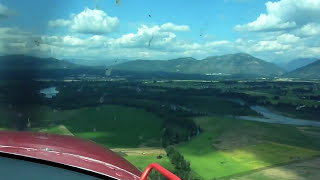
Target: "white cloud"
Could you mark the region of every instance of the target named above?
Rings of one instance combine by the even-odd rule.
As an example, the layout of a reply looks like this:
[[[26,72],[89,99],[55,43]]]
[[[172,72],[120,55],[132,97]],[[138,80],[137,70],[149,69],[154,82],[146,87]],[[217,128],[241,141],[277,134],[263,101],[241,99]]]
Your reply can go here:
[[[285,50],[290,48],[292,46],[288,45],[282,44],[276,41],[260,41],[253,47],[254,51],[272,51]]]
[[[188,46],[189,43],[178,40],[176,35],[173,31],[185,31],[189,29],[187,25],[175,25],[171,23],[167,23],[160,26],[158,25],[150,27],[143,25],[139,27],[137,33],[131,33],[123,35],[119,38],[111,39],[110,44],[116,45],[121,47],[134,48],[162,49],[169,51],[178,51],[185,48],[194,48],[195,44]]]
[[[116,17],[112,17],[107,15],[104,11],[95,9],[93,10],[86,8],[86,9],[78,14],[72,15],[71,20],[60,19],[56,20],[49,21],[48,25],[52,27],[63,26],[69,26],[70,30],[77,33],[88,34],[100,35],[105,34],[116,31],[119,24],[119,19]]]
[[[316,57],[320,56],[320,52],[318,50],[320,43],[319,39],[320,37],[320,0],[278,0],[273,2],[270,1],[265,4],[266,8],[266,13],[262,13],[253,21],[246,24],[238,25],[234,26],[234,30],[247,32],[245,33],[240,33],[238,38],[233,45],[235,49],[255,55],[264,59],[283,61],[300,57]]]
[[[0,28],[0,55],[11,54],[24,54],[45,57],[85,59],[113,59],[117,58],[128,59],[167,59],[190,56],[200,59],[209,56],[240,52],[245,52],[266,60],[272,60],[294,58],[306,56],[320,56],[319,45],[313,38],[308,36],[303,37],[298,34],[302,32],[303,27],[299,33],[295,31],[289,32],[284,31],[256,33],[247,33],[248,36],[240,37],[234,40],[219,40],[209,39],[198,42],[184,40],[179,37],[180,34],[175,32],[183,32],[191,30],[187,25],[177,25],[173,23],[168,23],[152,26],[142,25],[133,33],[122,34],[121,36],[108,37],[104,34],[82,34],[76,33],[70,28],[74,23],[74,18],[79,15],[73,15],[70,20],[59,19],[51,22],[51,26],[67,26],[71,31],[63,35],[37,35],[14,28]],[[306,29],[317,29],[317,24],[302,26]],[[35,40],[41,44],[36,45]],[[308,31],[313,33],[315,31]]]
[[[104,11],[98,10],[93,10],[86,8],[84,11],[73,17],[73,22],[71,26],[71,29],[76,32],[87,34],[105,34],[110,32],[115,31],[119,23],[119,19],[116,17],[111,17],[107,15]]]
[[[292,28],[296,26],[295,22],[282,22],[282,20],[277,17],[273,16],[268,16],[264,14],[261,14],[257,19],[257,20],[247,24],[243,25],[236,25],[234,29],[237,31],[255,31],[268,30],[272,30],[283,29]]]
[[[6,18],[10,16],[12,13],[11,12],[7,7],[0,3],[0,20],[2,18]]]
[[[266,14],[262,14],[254,21],[247,24],[241,25],[236,25],[234,29],[237,31],[271,31],[287,29],[294,28],[298,28],[312,22],[320,21],[320,0],[279,0],[281,1],[272,2],[270,1],[265,4],[267,13]]]
[[[20,54],[33,55],[43,57],[67,58],[86,59],[112,59],[116,58],[133,59],[169,59],[179,57],[192,56],[197,58],[201,58],[218,53],[222,54],[225,47],[231,43],[227,41],[209,41],[202,44],[183,40],[178,38],[173,29],[167,29],[167,27],[161,25],[149,26],[143,25],[138,28],[136,33],[131,33],[125,34],[117,38],[109,38],[103,35],[88,35],[84,36],[79,34],[71,33],[68,35],[36,35],[16,29],[10,28],[0,28],[0,55],[13,54]],[[38,46],[35,40],[41,44]],[[152,41],[149,46],[150,38]]]
[[[292,34],[283,34],[277,37],[277,41],[281,43],[290,43],[288,44],[292,43],[295,43],[299,41],[300,39],[300,38]]]
[[[223,40],[224,41],[213,41],[205,43],[205,46],[208,47],[217,47],[223,45],[229,44],[231,42],[227,41]]]
[[[161,30],[164,31],[181,31],[183,32],[190,31],[190,27],[186,25],[176,25],[172,23],[167,23],[162,25],[161,26]]]
[[[299,31],[298,29],[298,33],[302,35],[303,36],[312,36],[319,35],[320,33],[320,24],[312,23],[311,23],[304,25]]]
[[[58,19],[57,20],[53,20],[49,21],[48,25],[51,27],[60,27],[67,26],[71,24],[71,21],[70,20]]]
[[[276,51],[275,54],[280,55],[284,54],[284,52],[282,51]]]

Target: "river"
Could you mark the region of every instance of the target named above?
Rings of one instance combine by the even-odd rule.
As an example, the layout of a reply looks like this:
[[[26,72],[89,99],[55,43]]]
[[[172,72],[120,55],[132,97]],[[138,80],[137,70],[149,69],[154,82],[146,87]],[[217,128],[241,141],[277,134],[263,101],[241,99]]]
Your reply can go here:
[[[47,88],[40,90],[40,93],[44,94],[46,98],[52,98],[52,97],[57,95],[59,92],[60,91],[56,90],[56,87],[50,87],[48,88]]]
[[[320,121],[307,120],[305,119],[292,118],[281,115],[271,111],[264,107],[256,105],[252,105],[254,106],[250,106],[251,109],[258,113],[262,115],[264,117],[246,116],[236,116],[237,119],[247,120],[263,122],[272,123],[282,124],[286,124],[302,126],[311,126],[320,127]],[[230,101],[238,103],[244,106],[245,102],[244,101],[237,99],[233,100]]]

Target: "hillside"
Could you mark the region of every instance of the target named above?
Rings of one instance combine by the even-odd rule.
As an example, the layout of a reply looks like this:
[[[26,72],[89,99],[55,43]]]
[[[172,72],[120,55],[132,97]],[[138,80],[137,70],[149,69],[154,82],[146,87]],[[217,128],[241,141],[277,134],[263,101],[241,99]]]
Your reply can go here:
[[[314,58],[298,58],[300,59],[296,59],[289,61],[288,63],[282,64],[280,64],[278,65],[289,72],[297,69],[312,63],[316,61],[318,59]]]
[[[275,65],[254,57],[247,54],[239,53],[237,54],[231,54],[220,56],[214,56],[206,58],[202,60],[197,60],[193,58],[182,58],[170,60],[139,60],[127,62],[110,67],[117,70],[136,71],[169,72],[173,72],[191,74],[208,74],[231,75],[242,74],[249,75],[266,76],[270,76],[281,75],[285,71]]]
[[[43,70],[64,69],[70,69],[79,68],[83,67],[83,66],[68,62],[67,61],[59,60],[52,58],[41,58],[28,56],[20,55],[11,55],[9,56],[0,56],[0,70],[25,70],[27,69],[32,70],[30,69],[37,70]]]
[[[14,79],[37,78],[60,78],[72,76],[79,76],[84,74],[89,75],[104,75],[104,67],[89,67],[81,65],[76,64],[62,60],[51,58],[42,58],[20,55],[11,55],[9,56],[0,56],[0,79]]]
[[[102,67],[110,66],[126,62],[129,60],[123,59],[118,59],[114,60],[106,59],[107,60],[101,59],[92,60],[82,59],[64,59],[64,61],[71,62],[71,63],[85,66],[104,66]]]
[[[295,70],[284,75],[286,77],[292,78],[309,79],[320,79],[320,72],[319,74],[320,68],[320,60],[318,60],[308,65]]]

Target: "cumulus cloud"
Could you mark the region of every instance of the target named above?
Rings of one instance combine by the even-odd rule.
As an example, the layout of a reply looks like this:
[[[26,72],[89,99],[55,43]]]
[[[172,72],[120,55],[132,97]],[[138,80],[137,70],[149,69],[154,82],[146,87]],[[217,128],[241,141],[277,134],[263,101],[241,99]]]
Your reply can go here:
[[[294,59],[298,57],[316,57],[320,56],[318,49],[320,45],[320,0],[278,0],[274,2],[269,1],[265,4],[266,8],[266,13],[262,13],[253,21],[246,24],[236,25],[233,30],[247,32],[245,33],[240,33],[238,39],[233,43],[234,47],[240,51],[247,52],[262,58],[276,61],[277,60],[283,60]]]
[[[6,18],[10,16],[12,13],[11,12],[7,7],[0,3],[0,20],[2,18]]]
[[[49,21],[48,25],[52,27],[67,26],[69,27],[71,31],[78,33],[99,35],[106,34],[111,32],[116,31],[117,28],[119,24],[119,19],[116,17],[112,17],[107,15],[104,11],[95,9],[93,10],[86,8],[86,9],[78,14],[72,16],[70,20],[61,19]]]
[[[33,41],[39,38],[31,33],[27,32],[14,28],[3,27],[1,28],[0,29],[0,53],[1,55],[14,54],[32,54],[32,47],[30,46],[31,42],[35,42]]]
[[[307,24],[303,26],[302,27],[299,31],[298,29],[298,33],[303,36],[312,36],[319,35],[320,33],[320,24],[314,23],[310,23],[308,24]]]
[[[300,38],[292,34],[283,34],[277,37],[277,41],[281,43],[290,43],[288,44],[292,43],[295,43],[299,41],[300,39]]]
[[[319,42],[314,39],[319,36],[320,21],[310,16],[310,11],[305,23],[292,14],[290,9],[286,8],[284,4],[279,5],[276,3],[285,2],[292,5],[299,0],[286,1],[288,0],[282,0],[274,3],[269,2],[266,4],[267,8],[267,13],[259,16],[256,21],[243,25],[236,26],[235,29],[241,31],[257,31],[253,33],[246,33],[244,37],[239,36],[237,40],[214,40],[214,38],[209,38],[198,41],[185,40],[179,37],[181,32],[189,33],[190,29],[188,25],[175,24],[171,22],[152,26],[143,24],[134,32],[123,34],[119,36],[107,36],[105,35],[116,30],[119,23],[119,18],[108,16],[104,11],[96,10],[86,9],[78,14],[71,15],[69,19],[58,19],[47,22],[50,27],[65,27],[71,31],[63,35],[45,35],[47,34],[37,35],[14,28],[0,28],[0,54],[24,54],[49,57],[62,58],[91,59],[112,59],[116,58],[131,59],[168,59],[179,57],[191,56],[199,59],[213,55],[219,55],[229,53],[246,52],[266,60],[274,60],[278,58],[294,58],[304,56],[320,56]],[[288,10],[279,12],[278,8]],[[317,4],[313,4],[313,8],[317,9]],[[35,41],[40,42],[40,45],[34,44]]]
[[[224,40],[220,41],[214,41],[206,43],[207,46],[213,47],[223,45],[228,44],[231,42]]]
[[[210,41],[203,44],[185,40],[178,38],[175,32],[178,30],[161,25],[150,26],[142,25],[137,29],[137,32],[125,34],[119,37],[110,38],[103,35],[88,35],[84,36],[76,33],[69,33],[69,35],[37,35],[17,29],[11,28],[0,28],[0,55],[13,54],[20,54],[33,55],[43,57],[67,58],[88,59],[112,59],[116,58],[133,59],[169,59],[179,57],[192,56],[198,58],[202,58],[211,55],[225,52],[226,45],[233,44],[227,41]],[[179,32],[185,25],[176,25],[172,23],[170,27],[180,27]],[[41,44],[39,45],[35,44],[35,40]],[[153,39],[150,46],[149,45],[150,39]]]
[[[186,25],[176,25],[172,23],[168,23],[161,25],[161,27],[160,27],[162,31],[181,31],[183,32],[190,31],[190,27]]]
[[[189,43],[178,40],[177,35],[173,32],[178,31],[186,31],[190,30],[188,26],[184,25],[176,25],[172,23],[166,23],[166,24],[149,27],[146,25],[141,25],[138,29],[136,33],[131,33],[123,35],[118,38],[110,40],[110,44],[116,45],[122,47],[140,48],[157,49],[161,49],[169,51],[178,51],[182,49],[189,48],[193,48],[196,44],[189,45]]]
[[[292,21],[290,22],[282,22],[282,20],[278,17],[272,15],[268,15],[262,14],[257,18],[257,20],[244,25],[236,25],[234,29],[237,31],[253,31],[272,30],[278,30],[292,28],[296,26],[296,23]]]
[[[192,42],[181,39],[173,32],[165,32],[161,30],[161,25],[151,26],[142,25],[138,28],[136,33],[125,34],[117,38],[109,38],[103,35],[93,35],[83,36],[78,34],[62,35],[37,35],[14,28],[0,28],[0,55],[13,54],[24,54],[45,57],[65,58],[88,59],[112,59],[116,58],[133,59],[169,59],[177,57],[184,57],[191,56],[200,59],[209,56],[229,53],[242,52],[246,52],[266,60],[277,60],[277,57],[281,57],[294,58],[304,56],[320,56],[320,51],[318,46],[306,46],[308,41],[287,33],[275,35],[267,40],[256,40],[241,38],[234,41],[228,41],[224,40],[216,41],[208,41],[201,43]],[[154,37],[151,46],[148,46],[148,42],[153,35]],[[33,42],[36,40],[41,43],[39,46]]]
[[[282,44],[277,41],[260,41],[254,45],[253,48],[254,51],[273,51],[286,50],[290,48],[291,46],[286,44]]]
[[[117,27],[119,23],[119,19],[116,17],[111,17],[107,15],[104,11],[98,10],[91,10],[87,8],[84,11],[73,17],[73,22],[71,26],[71,29],[76,32],[87,34],[105,34],[114,31]]]
[[[294,28],[299,28],[309,23],[316,22],[320,21],[320,0],[279,0],[281,1],[272,2],[270,1],[265,4],[267,13],[266,14],[262,14],[254,21],[247,24],[241,25],[236,25],[234,29],[237,31],[271,31],[287,29]]]

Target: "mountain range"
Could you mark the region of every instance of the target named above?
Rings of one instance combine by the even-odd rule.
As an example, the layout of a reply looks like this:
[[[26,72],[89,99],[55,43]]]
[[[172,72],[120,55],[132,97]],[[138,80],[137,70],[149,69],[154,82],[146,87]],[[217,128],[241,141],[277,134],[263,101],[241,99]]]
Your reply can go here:
[[[316,60],[316,61],[312,63],[297,69],[290,72],[284,75],[286,77],[292,78],[307,79],[320,79],[320,60]]]
[[[48,70],[65,69],[69,69],[82,68],[85,66],[75,64],[67,61],[54,59],[55,58],[41,58],[29,56],[21,55],[11,55],[9,56],[0,56],[0,70],[6,70],[4,71],[13,70],[27,70],[25,69],[32,70]]]
[[[318,59],[316,58],[300,58],[292,60],[287,63],[283,63],[277,65],[280,65],[278,66],[284,69],[289,72],[302,67],[312,63],[316,61]]]
[[[42,58],[29,56],[19,55],[11,55],[9,56],[0,56],[0,79],[17,79],[50,78],[62,78],[70,76],[77,76],[85,74],[88,75],[104,75],[104,67],[91,67],[75,64],[67,61],[50,58]]]
[[[105,67],[114,65],[122,63],[129,61],[129,60],[124,59],[108,60],[101,59],[97,60],[93,60],[79,59],[64,59],[64,61],[70,62],[76,64],[86,66],[101,66]]]
[[[170,72],[190,74],[201,74],[224,75],[239,75],[237,74],[260,76],[279,76],[285,73],[283,69],[271,63],[262,60],[252,56],[248,54],[240,53],[235,54],[230,54],[219,56],[212,56],[201,60],[197,60],[191,57],[187,58],[181,58],[170,60],[138,60],[121,63],[116,65],[110,66],[112,69],[119,70],[133,71],[156,72]]]
[[[236,54],[230,54],[219,56],[213,56],[200,60],[189,57],[170,60],[139,60],[129,61],[110,66],[117,75],[117,70],[120,77],[122,71],[131,73],[131,77],[137,73],[143,74],[150,73],[152,74],[160,72],[162,77],[166,72],[174,76],[178,77],[189,75],[218,75],[222,77],[228,75],[239,75],[243,77],[253,77],[257,76],[262,77],[282,77],[306,79],[320,79],[320,60],[287,73],[281,68],[273,64],[254,57],[248,54],[240,53]],[[12,55],[8,56],[0,56],[0,78],[15,76],[23,77],[29,74],[33,74],[37,77],[49,78],[84,75],[103,76],[105,72],[105,66],[86,66],[73,63],[64,60],[60,60],[52,58],[42,58],[20,55]],[[301,58],[299,61],[303,61]]]

